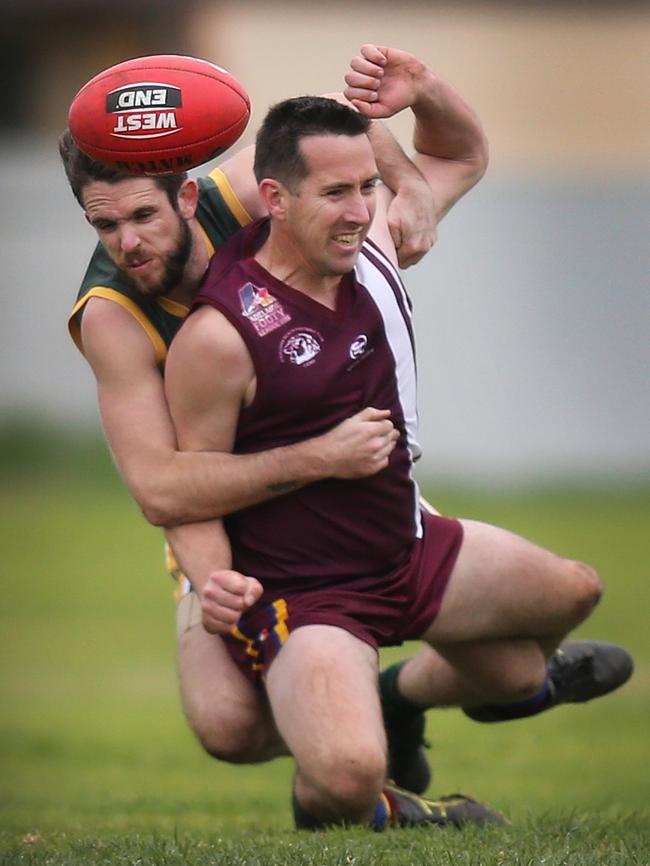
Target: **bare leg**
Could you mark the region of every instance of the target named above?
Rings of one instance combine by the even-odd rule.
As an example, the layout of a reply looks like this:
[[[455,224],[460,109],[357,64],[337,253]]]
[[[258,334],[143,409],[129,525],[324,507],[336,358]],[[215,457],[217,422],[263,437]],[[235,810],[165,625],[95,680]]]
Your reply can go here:
[[[400,673],[400,692],[419,706],[462,704],[466,706],[488,701],[497,703],[523,700],[535,694],[545,680],[546,660],[564,637],[587,617],[600,598],[602,586],[597,575],[589,566],[562,558],[505,530],[473,521],[463,521],[464,540],[438,615],[423,637],[437,652],[425,650],[406,663]]]
[[[205,750],[216,758],[233,763],[259,763],[287,753],[286,747],[278,733],[264,691],[253,686],[236,666],[227,651],[221,638],[205,631],[200,623],[184,629],[178,639],[178,664],[182,702],[188,722]],[[181,604],[191,604],[195,599],[189,598]]]
[[[386,770],[386,744],[377,689],[377,654],[369,645],[339,628],[323,625],[312,625],[299,628],[291,634],[267,674],[266,685],[277,726],[297,763],[295,794],[302,807],[317,820],[327,823],[366,822],[372,818],[384,783]]]

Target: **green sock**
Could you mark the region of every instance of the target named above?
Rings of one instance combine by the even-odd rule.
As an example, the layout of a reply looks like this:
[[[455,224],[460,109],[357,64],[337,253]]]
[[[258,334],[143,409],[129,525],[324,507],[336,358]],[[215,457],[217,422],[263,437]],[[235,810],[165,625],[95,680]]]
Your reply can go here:
[[[412,702],[403,696],[398,687],[398,677],[401,669],[407,660],[403,660],[388,667],[379,674],[379,690],[383,714],[385,723],[394,723],[400,721],[408,721],[422,712],[422,708]]]

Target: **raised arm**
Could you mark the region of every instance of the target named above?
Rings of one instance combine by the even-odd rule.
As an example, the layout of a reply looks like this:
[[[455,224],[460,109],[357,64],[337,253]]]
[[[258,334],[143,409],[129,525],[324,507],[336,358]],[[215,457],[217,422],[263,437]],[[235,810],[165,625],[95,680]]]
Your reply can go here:
[[[93,369],[97,382],[99,405],[106,437],[123,479],[150,522],[164,526],[214,518],[260,502],[324,477],[352,478],[372,474],[382,468],[389,454],[383,435],[393,426],[384,416],[367,409],[322,436],[293,445],[251,455],[179,451],[165,396],[163,381],[151,345],[139,324],[120,306],[102,298],[90,299],[82,321],[82,335],[85,354]]]
[[[449,210],[484,174],[488,160],[487,142],[479,119],[454,87],[435,73],[419,59],[402,50],[368,44],[362,46],[360,54],[352,59],[346,79],[345,95],[359,111],[374,119],[388,118],[408,107],[413,112],[415,124],[413,138],[415,153],[412,159],[426,180],[432,192],[435,221],[440,221]]]

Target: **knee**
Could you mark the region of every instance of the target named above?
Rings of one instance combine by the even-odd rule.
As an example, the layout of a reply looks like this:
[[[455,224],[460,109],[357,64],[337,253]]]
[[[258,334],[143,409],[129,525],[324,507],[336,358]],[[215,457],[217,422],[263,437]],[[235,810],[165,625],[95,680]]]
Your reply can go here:
[[[190,721],[192,729],[204,750],[214,758],[228,763],[239,764],[257,763],[269,759],[279,753],[277,733],[268,731],[259,718],[251,718],[205,715],[200,718],[195,718]]]
[[[569,560],[566,565],[571,592],[571,614],[576,626],[587,618],[598,603],[603,593],[603,586],[598,574],[592,567],[581,562]]]
[[[523,653],[503,668],[501,670],[499,677],[494,681],[487,697],[495,703],[517,703],[533,697],[539,693],[545,682],[547,674],[547,661],[539,650],[534,653]]]
[[[320,794],[319,798],[327,802],[332,814],[336,814],[343,821],[356,821],[364,819],[375,807],[385,782],[387,766],[385,753],[380,746],[367,743],[357,747],[339,748],[328,755],[323,755],[318,767],[310,768],[309,774],[314,787]]]

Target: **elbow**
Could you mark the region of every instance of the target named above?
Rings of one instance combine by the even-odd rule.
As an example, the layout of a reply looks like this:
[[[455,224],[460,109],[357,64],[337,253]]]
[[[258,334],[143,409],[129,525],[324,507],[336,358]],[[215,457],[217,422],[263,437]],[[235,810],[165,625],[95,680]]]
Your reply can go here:
[[[153,526],[164,528],[170,528],[184,521],[177,495],[174,495],[169,485],[166,485],[164,480],[159,477],[153,482],[150,475],[134,477],[127,480],[127,484],[132,495],[146,520]]]
[[[181,522],[180,515],[173,510],[169,498],[162,495],[158,492],[146,491],[139,491],[134,497],[140,507],[142,513],[145,518],[151,525],[162,528],[170,528]]]
[[[150,524],[157,527],[166,529],[171,528],[181,522],[169,511],[164,509],[160,503],[138,501],[143,515]]]
[[[476,147],[471,163],[473,167],[474,183],[477,183],[485,174],[487,170],[489,162],[489,146],[487,138],[481,130],[481,135]]]

